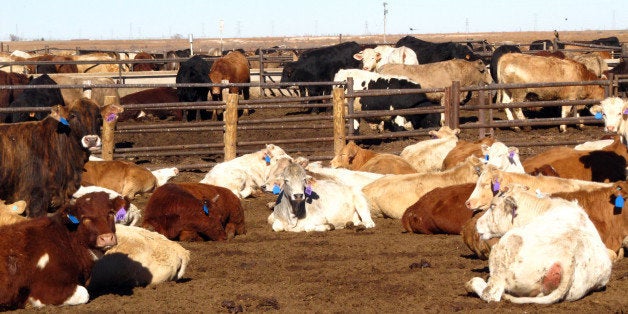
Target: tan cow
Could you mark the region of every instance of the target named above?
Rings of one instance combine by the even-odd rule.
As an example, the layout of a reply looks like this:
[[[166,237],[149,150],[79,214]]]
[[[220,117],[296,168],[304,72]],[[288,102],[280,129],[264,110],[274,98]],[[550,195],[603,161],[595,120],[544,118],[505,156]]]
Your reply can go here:
[[[94,101],[100,106],[104,106],[106,97],[109,96],[113,98],[113,104],[120,105],[120,96],[116,87],[111,87],[107,88],[90,88],[91,92],[87,95],[84,94],[84,90],[81,88],[62,88],[61,93],[65,103],[68,104],[72,103],[77,99],[87,96]],[[63,74],[53,74],[49,76],[59,85],[107,85],[115,85],[114,79],[102,77],[94,77],[90,78]]]
[[[517,53],[510,53],[502,56],[499,60],[497,67],[498,84],[515,84],[557,82],[573,82],[597,80],[597,76],[582,64],[572,60],[529,55]],[[565,100],[604,99],[604,87],[597,85],[585,85],[583,86],[566,86],[542,88],[535,87],[506,89],[499,91],[502,103],[507,104],[513,102],[523,102],[529,94],[535,94],[539,100]],[[561,117],[565,119],[572,110],[574,117],[579,117],[578,112],[571,106],[562,106]],[[515,116],[519,119],[526,119],[521,108],[514,108]],[[509,121],[514,119],[512,112],[507,107],[505,111]],[[566,125],[560,125],[560,132],[566,131]]]
[[[457,145],[458,139],[459,129],[452,129],[447,126],[443,126],[437,131],[429,131],[429,134],[432,138],[408,146],[403,149],[400,155],[400,157],[406,160],[418,172],[422,173],[438,171],[442,170],[443,161],[449,152]]]
[[[89,63],[77,64],[78,72],[81,73],[95,73],[99,72],[110,73],[115,73],[120,71],[124,72],[128,72],[129,69],[127,65],[123,64],[121,66],[116,63],[107,63],[99,64],[97,61],[113,61],[118,60],[107,53],[90,53],[88,54],[76,55],[72,56],[74,61],[96,61],[95,63]]]
[[[342,151],[331,160],[331,168],[345,168],[351,170],[362,171],[385,174],[405,174],[416,173],[416,170],[404,159],[396,155],[384,153],[380,153],[359,147],[355,142],[351,141],[341,150]]]
[[[600,54],[591,52],[587,53],[574,52],[564,51],[566,57],[575,61],[583,64],[588,69],[594,73],[599,78],[606,78],[604,73],[609,70],[608,64],[605,60]]]
[[[464,161],[467,157],[472,155],[478,157],[483,157],[483,153],[482,149],[483,145],[491,146],[495,141],[495,137],[486,137],[474,142],[470,142],[462,140],[459,140],[456,145],[446,156],[443,161],[442,170],[450,169],[456,166],[460,163]]]

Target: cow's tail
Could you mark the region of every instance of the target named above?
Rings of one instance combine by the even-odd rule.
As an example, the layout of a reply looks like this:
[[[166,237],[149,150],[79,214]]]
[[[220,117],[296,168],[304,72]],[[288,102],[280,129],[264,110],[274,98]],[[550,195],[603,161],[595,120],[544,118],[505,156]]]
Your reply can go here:
[[[558,302],[564,300],[573,284],[575,269],[575,254],[571,259],[567,265],[562,265],[563,267],[561,282],[557,288],[548,294],[544,296],[540,297],[518,297],[512,296],[506,293],[502,297],[510,302],[520,304],[527,303],[546,304],[550,304]]]

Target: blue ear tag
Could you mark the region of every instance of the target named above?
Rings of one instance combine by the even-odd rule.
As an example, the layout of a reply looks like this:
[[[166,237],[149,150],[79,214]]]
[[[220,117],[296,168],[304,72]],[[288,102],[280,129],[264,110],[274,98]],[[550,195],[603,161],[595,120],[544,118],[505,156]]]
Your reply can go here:
[[[622,208],[623,208],[624,204],[624,198],[620,195],[618,195],[615,200],[615,207]]]
[[[13,205],[12,209],[13,211],[17,211],[18,210],[18,206],[17,205]]]
[[[115,217],[115,221],[117,222],[121,221],[125,218],[127,213],[124,207],[121,207],[116,213]]]
[[[594,116],[595,118],[595,119],[599,120],[603,119],[603,114],[601,112],[597,112],[597,114],[596,112]]]
[[[206,215],[209,215],[209,209],[206,203],[203,203],[203,210]]]
[[[309,185],[305,188],[305,192],[304,192],[306,196],[311,196],[312,193],[312,189],[311,185]]]
[[[487,153],[484,157],[484,158],[487,162],[489,160],[489,156]]]
[[[272,192],[274,195],[278,195],[281,191],[281,187],[280,189],[279,185],[275,184],[273,187]]]
[[[497,180],[493,183],[492,190],[494,192],[498,192],[500,189],[500,184],[498,180]]]
[[[71,214],[67,214],[67,216],[72,223],[75,224],[79,224],[79,220],[75,216]]]
[[[266,154],[264,157],[265,162],[268,164],[272,161],[271,160],[270,156]]]
[[[64,125],[68,126],[70,125],[68,121],[63,117],[60,117],[60,121],[59,119],[60,123],[62,123]]]

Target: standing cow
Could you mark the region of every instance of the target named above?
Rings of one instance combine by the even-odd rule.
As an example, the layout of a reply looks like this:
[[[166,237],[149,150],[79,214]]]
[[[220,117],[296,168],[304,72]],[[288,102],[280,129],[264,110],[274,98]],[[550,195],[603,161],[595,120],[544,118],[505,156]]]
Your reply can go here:
[[[210,70],[209,76],[212,83],[218,84],[227,82],[228,83],[250,83],[250,69],[248,61],[244,55],[238,51],[231,51],[225,56],[215,60]],[[245,100],[248,100],[250,95],[248,86],[246,87],[229,87],[229,93],[233,93],[238,94],[240,89]],[[212,99],[215,101],[218,100],[222,101],[223,99],[221,89],[218,85],[211,88]]]
[[[424,41],[411,36],[405,36],[398,41],[395,45],[397,47],[405,46],[413,50],[416,54],[419,64],[423,64],[454,59],[461,59],[471,61],[481,59],[476,55],[474,54],[468,46],[454,43],[453,42],[435,43]]]
[[[176,78],[176,84],[189,83],[211,83],[209,76],[211,65],[200,56],[196,55],[181,63]],[[178,87],[177,90],[178,98],[180,102],[204,102],[208,100],[209,87]],[[188,121],[196,119],[197,111],[195,110],[190,110],[187,114],[187,119]],[[205,119],[209,118],[209,112],[206,110],[200,110],[200,118]]]
[[[63,105],[64,101],[59,88],[40,88],[36,89],[25,89],[13,102],[8,105],[12,108],[35,107],[49,107],[57,105]],[[7,114],[3,122],[8,123],[31,121],[38,121],[43,119],[49,114],[44,111],[38,111],[36,112],[15,112],[11,114]],[[46,73],[34,79],[32,79],[28,85],[58,85]]]
[[[354,58],[362,62],[362,69],[368,71],[374,71],[385,64],[391,63],[396,64],[419,64],[417,58],[416,54],[412,49],[405,47],[394,47],[385,45],[381,45],[374,48],[367,48],[354,55]]]

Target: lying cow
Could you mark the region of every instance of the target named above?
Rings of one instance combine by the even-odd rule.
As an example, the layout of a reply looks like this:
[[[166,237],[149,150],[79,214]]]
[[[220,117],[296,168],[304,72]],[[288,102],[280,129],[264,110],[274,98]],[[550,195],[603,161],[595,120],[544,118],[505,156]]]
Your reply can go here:
[[[103,257],[98,260],[92,269],[89,291],[100,291],[113,288],[143,286],[181,279],[184,274],[190,259],[190,252],[177,243],[168,239],[161,234],[138,227],[119,225],[116,228],[117,245],[107,251]]]
[[[583,209],[577,203],[555,198],[539,197],[536,193],[513,188],[513,191],[506,192],[497,196],[488,211],[477,221],[477,231],[485,241],[493,237],[502,237],[494,247],[489,257],[490,276],[487,282],[478,276],[473,278],[464,285],[468,292],[474,293],[487,302],[500,301],[502,297],[514,303],[531,303],[548,304],[563,301],[572,301],[580,299],[590,292],[602,289],[608,283],[611,274],[612,262],[594,226]]]
[[[443,160],[442,166],[442,170],[450,169],[462,162],[467,158],[472,155],[478,157],[482,157],[484,156],[482,148],[485,145],[491,146],[495,141],[495,137],[486,137],[474,142],[470,142],[462,140],[459,140],[454,148],[447,154]]]
[[[12,224],[26,220],[27,218],[21,215],[25,210],[27,204],[23,201],[18,201],[11,204],[5,204],[5,202],[0,199],[0,226],[8,225]]]
[[[380,153],[359,147],[354,141],[351,141],[342,148],[339,154],[332,159],[331,164],[331,168],[345,168],[351,170],[385,174],[408,174],[417,172],[408,161],[396,155],[384,153]]]
[[[408,146],[403,149],[400,155],[400,157],[406,160],[417,172],[422,173],[432,172],[441,170],[444,159],[451,150],[456,146],[458,139],[459,129],[452,129],[447,126],[443,126],[437,131],[429,131],[429,134],[432,138]]]
[[[3,236],[0,242],[0,287],[0,309],[5,310],[23,308],[27,302],[34,307],[41,307],[47,305],[70,305],[83,304],[89,301],[89,294],[84,285],[89,281],[91,270],[98,255],[118,244],[115,233],[114,214],[124,200],[120,198],[111,201],[106,193],[92,193],[77,199],[75,204],[65,206],[51,216],[32,219],[9,226],[0,227],[0,232]]]
[[[373,48],[367,48],[353,55],[354,59],[358,60],[362,62],[362,69],[368,71],[374,71],[383,65],[391,63],[394,64],[419,64],[416,53],[412,49],[405,47],[394,47],[386,45],[380,45]]]
[[[170,240],[189,241],[211,240],[218,241],[230,239],[237,235],[246,233],[243,208],[239,198],[229,190],[225,188],[201,183],[167,183],[154,191],[149,200],[144,211],[143,226],[164,235]]]
[[[326,231],[335,229],[344,228],[349,224],[371,228],[375,226],[371,218],[367,203],[363,195],[357,194],[355,189],[330,180],[315,180],[307,178],[305,170],[302,166],[296,163],[292,163],[284,169],[282,190],[279,195],[273,211],[268,218],[268,222],[274,231],[289,231],[293,232]]]
[[[116,224],[134,226],[138,224],[142,217],[142,212],[138,209],[136,205],[132,204],[129,200],[117,192],[109,189],[97,186],[87,186],[89,187],[80,186],[78,190],[72,195],[73,199],[77,199],[87,194],[98,192],[104,192],[108,194],[110,199],[123,198],[125,201],[123,206],[117,209],[115,219]]]
[[[210,170],[200,182],[201,183],[220,186],[228,188],[237,196],[241,199],[248,197],[259,189],[266,182],[268,168],[282,156],[287,156],[284,150],[278,146],[271,144],[267,144],[265,148],[259,151],[252,153],[243,155],[232,160],[223,162],[216,165]]]

